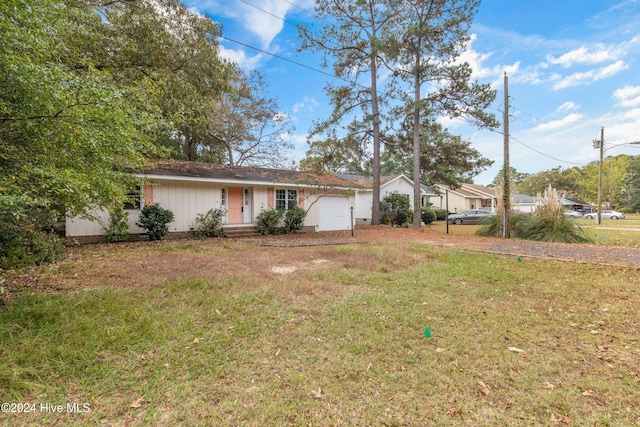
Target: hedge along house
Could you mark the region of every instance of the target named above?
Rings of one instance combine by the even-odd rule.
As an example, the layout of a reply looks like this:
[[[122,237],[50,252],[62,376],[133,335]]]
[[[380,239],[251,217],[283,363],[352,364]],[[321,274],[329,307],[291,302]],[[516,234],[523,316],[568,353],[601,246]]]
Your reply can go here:
[[[145,232],[135,224],[139,219],[141,207],[156,203],[174,213],[174,221],[169,224],[170,236],[188,235],[197,215],[206,213],[211,209],[221,209],[225,212],[224,221],[225,227],[254,227],[257,216],[263,211],[278,209],[288,209],[296,205],[308,211],[304,221],[305,231],[349,230],[352,226],[351,211],[355,203],[355,190],[359,189],[358,185],[335,176],[294,171],[224,165],[185,161],[161,160],[145,170],[140,177],[145,179],[145,184],[129,196],[136,202],[125,204],[124,208],[128,213],[129,232],[132,237]],[[109,215],[106,210],[94,213],[96,219],[70,218],[66,221],[66,236],[84,242],[101,241],[109,222]]]

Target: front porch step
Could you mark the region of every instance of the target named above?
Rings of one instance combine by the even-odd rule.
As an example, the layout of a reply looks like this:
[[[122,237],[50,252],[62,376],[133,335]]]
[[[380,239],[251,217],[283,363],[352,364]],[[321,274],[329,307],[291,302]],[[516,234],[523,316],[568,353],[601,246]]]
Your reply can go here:
[[[255,226],[240,226],[236,227],[233,226],[229,227],[225,227],[224,230],[227,238],[236,238],[257,237],[262,235],[260,233]]]

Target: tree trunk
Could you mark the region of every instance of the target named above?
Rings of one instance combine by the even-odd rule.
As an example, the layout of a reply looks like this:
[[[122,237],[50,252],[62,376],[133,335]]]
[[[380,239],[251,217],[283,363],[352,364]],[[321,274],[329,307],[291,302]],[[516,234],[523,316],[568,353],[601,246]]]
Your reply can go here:
[[[371,225],[379,225],[381,221],[380,200],[380,186],[381,182],[380,175],[381,170],[380,161],[380,120],[377,91],[377,65],[375,49],[373,49],[370,57],[371,79],[371,103],[373,123],[373,166],[372,164],[373,180],[372,211]]]
[[[413,133],[413,173],[414,195],[414,203],[413,228],[421,228],[421,193],[420,180],[421,176],[420,165],[420,105],[421,92],[420,77],[420,51],[417,50],[414,74],[414,110]],[[418,42],[420,45],[421,41],[419,38]]]

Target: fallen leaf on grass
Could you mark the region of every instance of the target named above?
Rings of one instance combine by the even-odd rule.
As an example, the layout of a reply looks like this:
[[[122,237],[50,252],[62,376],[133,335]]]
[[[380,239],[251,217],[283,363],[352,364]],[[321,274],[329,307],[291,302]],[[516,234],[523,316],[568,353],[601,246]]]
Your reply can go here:
[[[491,392],[490,388],[481,380],[479,380],[478,383],[479,386],[480,384],[481,390],[480,388],[481,393],[485,395],[485,396],[490,394]]]
[[[138,399],[131,403],[130,407],[133,408],[140,408],[142,405],[142,401],[143,403],[144,399],[145,396],[143,395]]]
[[[508,350],[515,352],[522,353],[524,353],[524,350],[521,349],[516,347],[508,347]]]
[[[595,394],[595,392],[591,390],[587,390],[582,393],[583,396],[594,396]]]
[[[311,392],[314,398],[320,399],[324,398],[323,397],[322,389],[320,387],[316,390],[312,390]]]
[[[547,389],[555,389],[556,387],[555,385],[547,381],[545,381],[544,388]]]

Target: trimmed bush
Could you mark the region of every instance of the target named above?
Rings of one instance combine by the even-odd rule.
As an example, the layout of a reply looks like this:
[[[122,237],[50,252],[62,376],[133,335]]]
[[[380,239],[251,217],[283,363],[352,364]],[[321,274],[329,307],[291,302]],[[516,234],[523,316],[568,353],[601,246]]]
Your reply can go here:
[[[436,215],[436,220],[439,221],[446,221],[448,214],[447,210],[445,209],[433,209]]]
[[[156,203],[156,204],[146,206],[142,208],[139,220],[136,224],[147,231],[146,233],[151,241],[160,240],[168,233],[168,224],[174,220],[174,214],[169,210],[163,208]]]
[[[196,238],[218,237],[225,237],[225,232],[222,226],[223,219],[225,211],[221,209],[211,209],[205,214],[198,214],[193,225],[189,228]]]
[[[110,221],[108,226],[105,230],[104,238],[107,243],[111,243],[127,241],[129,236],[128,216],[129,214],[123,209],[113,209],[110,213],[109,217]]]
[[[276,210],[271,210],[263,211],[257,216],[256,221],[256,226],[259,232],[264,235],[273,235],[282,233],[282,229],[281,225],[284,217],[284,209],[278,209]]]
[[[284,229],[286,233],[291,233],[302,229],[304,225],[304,220],[306,216],[306,211],[298,206],[287,210],[284,217]]]
[[[431,209],[423,209],[421,213],[421,218],[423,223],[425,224],[429,224],[437,219],[437,215],[435,211]]]

